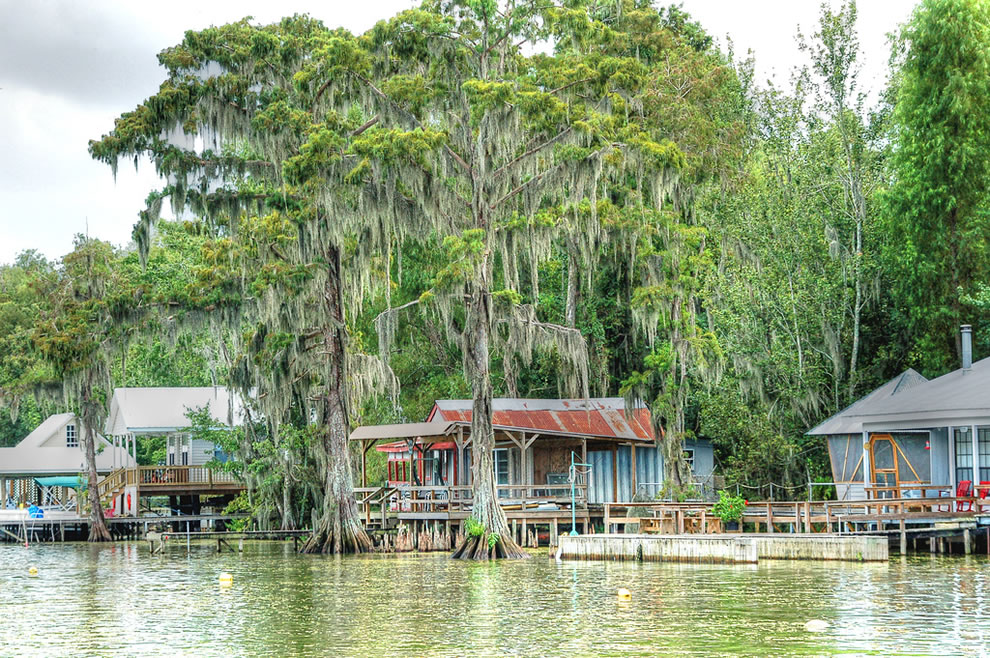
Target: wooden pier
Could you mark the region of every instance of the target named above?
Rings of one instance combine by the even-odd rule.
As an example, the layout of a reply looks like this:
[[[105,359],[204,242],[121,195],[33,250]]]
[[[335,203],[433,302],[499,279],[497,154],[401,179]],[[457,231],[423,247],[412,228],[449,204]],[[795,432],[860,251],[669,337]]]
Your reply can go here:
[[[780,535],[749,535],[727,534],[689,535],[614,534],[560,536],[558,554],[562,559],[585,560],[653,561],[658,562],[744,564],[755,564],[762,560],[808,560],[874,562],[889,560],[888,543],[885,537],[864,536]]]

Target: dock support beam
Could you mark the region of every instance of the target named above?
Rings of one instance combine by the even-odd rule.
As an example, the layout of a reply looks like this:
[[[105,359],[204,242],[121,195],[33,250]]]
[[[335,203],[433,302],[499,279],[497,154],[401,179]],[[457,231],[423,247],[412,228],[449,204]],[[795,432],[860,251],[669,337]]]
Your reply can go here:
[[[965,555],[969,555],[972,553],[971,536],[970,530],[968,528],[964,530],[963,534],[964,546],[964,551]]]
[[[906,527],[906,523],[904,519],[901,519],[899,523],[900,537],[900,553],[903,557],[907,552],[907,544]]]

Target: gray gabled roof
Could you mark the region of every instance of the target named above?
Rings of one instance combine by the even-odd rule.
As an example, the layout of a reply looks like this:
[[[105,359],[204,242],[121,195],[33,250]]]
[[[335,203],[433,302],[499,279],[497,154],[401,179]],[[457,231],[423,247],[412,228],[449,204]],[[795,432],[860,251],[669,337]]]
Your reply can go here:
[[[240,398],[224,387],[137,387],[115,389],[111,402],[110,410],[104,431],[109,435],[120,435],[131,433],[174,431],[190,426],[186,413],[190,410],[206,407],[214,419],[221,425],[237,425],[242,421],[243,407]]]
[[[861,433],[863,420],[859,415],[869,411],[895,398],[899,399],[905,395],[908,391],[928,382],[924,376],[912,369],[908,369],[838,413],[834,415],[806,433],[808,435],[830,435],[853,434]]]
[[[919,428],[951,424],[954,419],[968,421],[983,418],[990,418],[990,358],[985,358],[973,364],[970,369],[958,369],[895,396],[891,396],[874,404],[855,410],[854,414],[861,423],[896,422],[902,424],[908,423]]]

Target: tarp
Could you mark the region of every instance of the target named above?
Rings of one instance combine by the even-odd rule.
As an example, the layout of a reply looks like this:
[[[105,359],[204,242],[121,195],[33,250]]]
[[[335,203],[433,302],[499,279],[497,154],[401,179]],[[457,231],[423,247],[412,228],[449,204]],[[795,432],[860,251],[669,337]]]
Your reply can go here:
[[[35,481],[38,485],[46,487],[67,487],[77,489],[84,486],[81,478],[74,476],[54,476],[52,477],[45,477],[35,478]]]

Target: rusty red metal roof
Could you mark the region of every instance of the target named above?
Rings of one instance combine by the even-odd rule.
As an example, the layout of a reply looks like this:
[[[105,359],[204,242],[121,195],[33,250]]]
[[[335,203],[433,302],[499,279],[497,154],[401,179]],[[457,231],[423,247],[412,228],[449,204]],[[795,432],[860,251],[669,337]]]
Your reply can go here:
[[[562,435],[571,435],[613,439],[653,441],[649,410],[644,407],[637,407],[630,416],[626,417],[624,400],[620,398],[564,399],[537,399],[497,398],[493,401],[493,422],[497,429],[516,429]],[[472,414],[472,400],[437,400],[427,422],[445,421],[449,422],[470,423]]]

